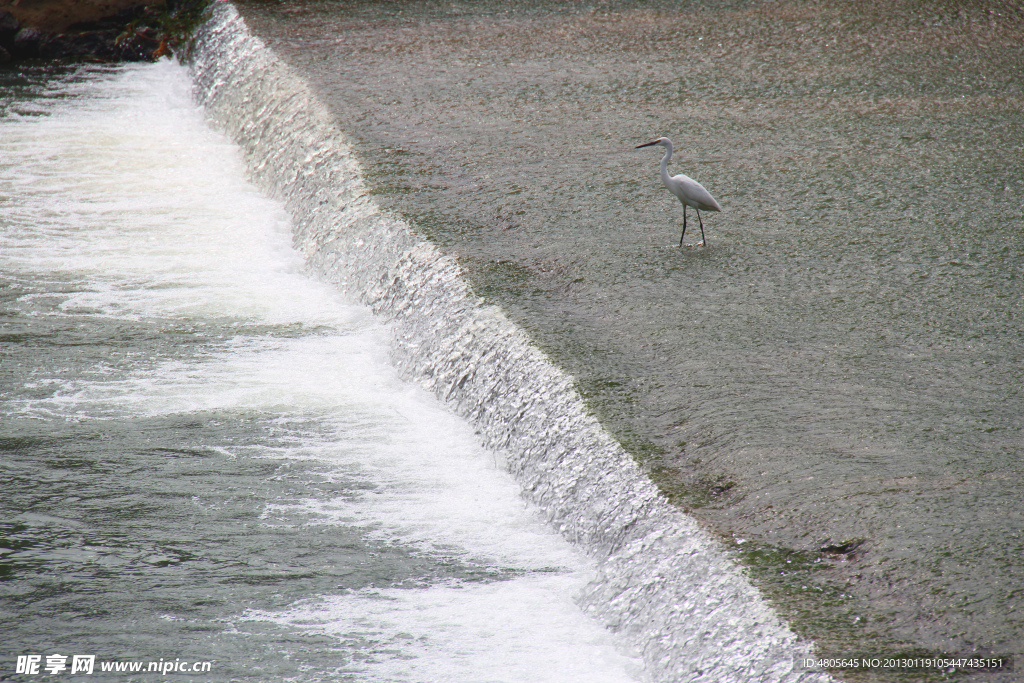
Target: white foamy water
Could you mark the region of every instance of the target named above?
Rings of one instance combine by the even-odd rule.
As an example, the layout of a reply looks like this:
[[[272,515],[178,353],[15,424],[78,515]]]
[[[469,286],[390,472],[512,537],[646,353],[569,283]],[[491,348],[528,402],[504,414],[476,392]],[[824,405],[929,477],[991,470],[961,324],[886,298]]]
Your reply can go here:
[[[188,416],[208,430],[226,415],[243,415],[281,437],[261,443],[258,430],[232,442],[204,437],[209,469],[189,470],[189,476],[216,480],[220,468],[245,457],[284,463],[275,476],[280,480],[289,463],[314,463],[317,479],[359,481],[336,496],[303,487],[305,471],[293,475],[287,494],[266,493],[255,480],[244,495],[258,501],[258,525],[289,528],[324,548],[341,530],[435,568],[391,582],[289,591],[286,605],[252,607],[243,584],[218,596],[225,606],[211,621],[236,634],[254,623],[325,638],[339,655],[298,676],[299,681],[341,675],[375,681],[627,681],[640,676],[637,661],[617,651],[609,633],[579,610],[572,598],[588,576],[589,562],[547,527],[523,501],[494,454],[481,449],[469,427],[442,409],[431,395],[398,380],[387,362],[386,336],[366,310],[304,274],[301,259],[291,250],[289,219],[279,204],[260,195],[246,180],[237,149],[205,125],[202,113],[190,102],[188,74],[176,64],[164,63],[82,73],[51,89],[49,98],[21,102],[0,125],[0,262],[15,295],[7,303],[25,337],[12,337],[11,348],[34,343],[36,325],[48,324],[46,361],[19,373],[2,408],[6,419],[42,432],[78,425],[133,434],[164,419]],[[95,354],[59,361],[61,345],[88,344]],[[469,580],[446,569],[453,564],[484,569],[490,578]],[[174,630],[152,636],[166,654],[179,648]],[[136,458],[119,476],[144,479],[147,460]],[[232,666],[255,671],[267,663],[233,661]],[[26,629],[18,647],[31,653],[33,639]],[[101,630],[117,633],[119,617],[112,615]],[[197,489],[192,497],[198,509],[207,494]],[[247,553],[257,556],[268,549],[256,544]],[[60,517],[74,521],[74,507]]]
[[[372,666],[355,670],[372,674],[365,680],[380,681],[530,681],[556,683],[571,681],[600,683],[633,679],[624,676],[623,668],[630,665],[609,647],[605,635],[594,632],[566,598],[573,588],[572,577],[553,575],[513,581],[470,586],[439,586],[412,592],[395,589],[362,592],[295,608],[284,614],[255,615],[275,622],[296,625],[341,639],[360,639],[374,644],[367,654]],[[402,657],[392,656],[396,651],[406,654]]]

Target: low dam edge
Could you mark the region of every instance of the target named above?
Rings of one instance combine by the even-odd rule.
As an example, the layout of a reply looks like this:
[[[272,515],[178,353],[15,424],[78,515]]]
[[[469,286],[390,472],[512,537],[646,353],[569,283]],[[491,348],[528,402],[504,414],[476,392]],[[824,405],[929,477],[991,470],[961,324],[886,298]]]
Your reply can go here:
[[[252,34],[229,3],[217,3],[211,19],[199,30],[191,59],[196,98],[213,124],[240,145],[250,176],[264,191],[283,202],[294,222],[294,246],[303,254],[312,273],[353,295],[388,323],[393,336],[391,357],[403,377],[427,388],[476,429],[484,445],[504,455],[507,468],[553,526],[597,561],[598,573],[581,598],[581,605],[642,656],[651,680],[828,680],[823,674],[801,670],[795,661],[812,651],[782,623],[716,541],[659,495],[654,485],[586,409],[570,378],[557,369],[497,307],[482,304],[472,293],[455,261],[418,236],[401,218],[380,211],[363,184],[358,163],[317,97]]]

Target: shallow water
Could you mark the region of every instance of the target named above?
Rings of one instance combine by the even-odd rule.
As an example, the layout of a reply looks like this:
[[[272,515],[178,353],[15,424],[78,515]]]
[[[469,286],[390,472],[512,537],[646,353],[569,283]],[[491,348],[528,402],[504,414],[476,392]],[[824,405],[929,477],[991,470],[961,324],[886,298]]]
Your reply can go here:
[[[375,196],[459,258],[478,294],[501,305],[576,379],[591,406],[672,498],[736,544],[755,577],[803,631],[833,649],[919,647],[935,652],[1020,651],[1023,519],[1019,508],[1024,230],[1022,15],[1017,7],[995,3],[930,5],[769,3],[603,4],[508,3],[445,7],[346,2],[239,3],[251,27],[318,90],[368,166]],[[680,207],[657,180],[658,153],[632,147],[659,135],[672,136],[678,149],[670,168],[703,182],[726,210],[705,216],[706,246],[691,222],[686,248],[677,248]]]
[[[478,681],[596,681],[637,681],[642,666],[573,602],[592,570],[588,561],[545,526],[467,425],[443,410],[432,396],[399,380],[387,360],[387,334],[369,312],[307,275],[290,245],[290,217],[247,183],[237,148],[206,127],[184,68],[166,63],[113,69],[94,67],[8,72],[0,122],[0,261],[2,508],[0,531],[0,605],[6,626],[0,673],[2,680],[38,680],[49,655],[96,655],[96,674],[102,663],[209,662],[212,667],[194,680]],[[40,674],[16,675],[17,657],[41,655]]]

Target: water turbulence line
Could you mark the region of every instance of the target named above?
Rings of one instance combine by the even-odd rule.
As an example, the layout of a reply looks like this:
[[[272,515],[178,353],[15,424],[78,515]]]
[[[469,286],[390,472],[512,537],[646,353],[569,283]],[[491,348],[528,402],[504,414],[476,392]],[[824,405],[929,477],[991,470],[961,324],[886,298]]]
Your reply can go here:
[[[456,413],[472,423],[487,447],[500,453],[528,499],[541,508],[550,523],[596,561],[599,570],[580,599],[582,607],[642,656],[650,679],[659,681],[702,680],[790,681],[830,680],[825,674],[803,670],[798,661],[812,652],[779,619],[720,546],[689,517],[669,505],[623,449],[586,410],[569,377],[556,368],[496,306],[484,304],[470,291],[457,263],[414,232],[401,218],[383,212],[368,195],[357,163],[326,107],[316,99],[310,88],[253,35],[230,3],[216,3],[212,18],[198,31],[191,61],[196,96],[210,119],[240,145],[253,180],[286,206],[294,222],[294,242],[314,273],[357,297],[390,324],[393,360],[404,377],[431,389]]]

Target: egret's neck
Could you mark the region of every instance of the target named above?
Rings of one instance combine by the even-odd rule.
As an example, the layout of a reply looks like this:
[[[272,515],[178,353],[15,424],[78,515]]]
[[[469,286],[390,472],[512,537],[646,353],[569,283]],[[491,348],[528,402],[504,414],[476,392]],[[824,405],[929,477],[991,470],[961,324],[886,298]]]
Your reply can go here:
[[[667,168],[667,165],[672,156],[673,150],[671,142],[666,141],[663,145],[666,150],[665,154],[661,161],[660,170],[662,180],[667,186],[669,176]]]

